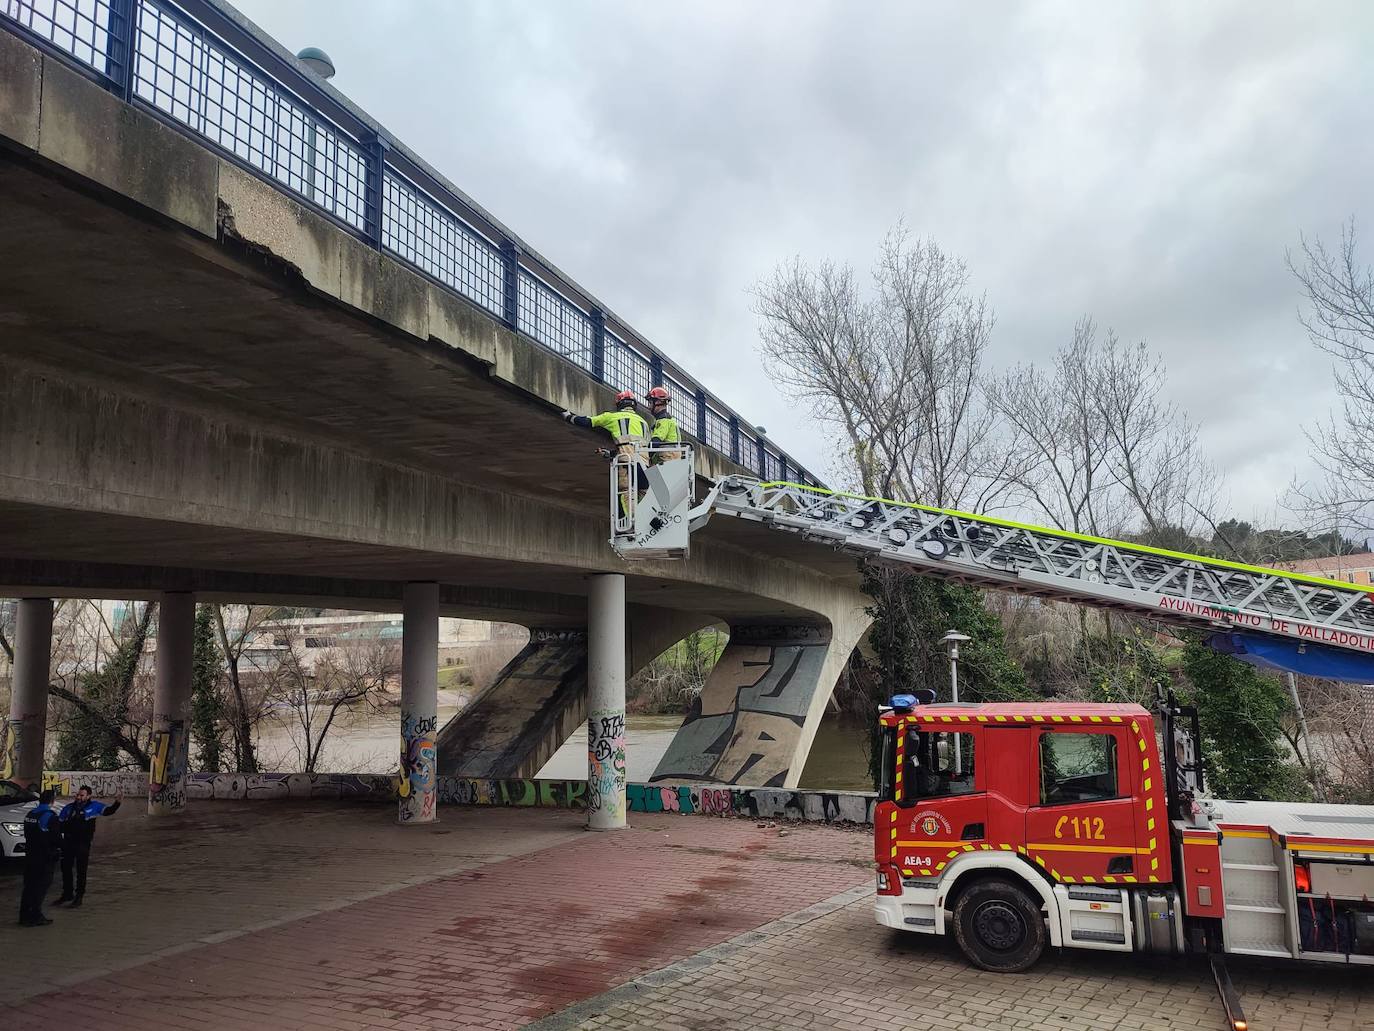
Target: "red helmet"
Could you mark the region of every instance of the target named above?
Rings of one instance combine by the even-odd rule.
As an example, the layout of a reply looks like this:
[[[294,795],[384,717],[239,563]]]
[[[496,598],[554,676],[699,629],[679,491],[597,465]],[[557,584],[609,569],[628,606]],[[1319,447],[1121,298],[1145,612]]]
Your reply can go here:
[[[646,398],[651,404],[661,403],[666,405],[671,400],[670,395],[667,389],[661,386],[656,386],[647,393]]]
[[[630,391],[621,391],[616,395],[615,402],[617,408],[626,408],[634,406],[636,399],[634,393]]]

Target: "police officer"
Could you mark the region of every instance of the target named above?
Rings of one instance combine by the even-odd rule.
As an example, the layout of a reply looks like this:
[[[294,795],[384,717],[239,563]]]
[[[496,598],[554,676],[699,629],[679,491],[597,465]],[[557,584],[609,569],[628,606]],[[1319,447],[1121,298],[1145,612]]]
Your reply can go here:
[[[92,798],[92,789],[87,785],[81,785],[74,800],[62,808],[57,815],[62,837],[62,858],[63,892],[55,904],[70,903],[70,908],[81,907],[86,887],[88,865],[95,827],[95,820],[102,815],[113,815],[120,807],[123,795],[117,795],[115,801],[108,805]]]
[[[676,452],[666,449],[680,446],[681,442],[680,431],[677,420],[668,414],[671,397],[666,388],[659,386],[650,390],[646,396],[654,420],[651,432],[651,445],[665,449],[651,456],[651,464],[658,464],[665,460],[682,457],[680,449]]]
[[[609,433],[615,441],[616,454],[633,456],[638,462],[643,463],[643,450],[648,434],[647,422],[637,411],[635,395],[629,391],[620,391],[615,398],[616,409],[589,417],[576,415],[569,411],[563,411],[562,416],[566,421],[579,426],[602,429]],[[621,513],[628,511],[627,500],[629,488],[627,467],[621,467],[618,476],[618,486],[621,497]],[[638,486],[642,474],[642,464],[637,470],[636,482]]]
[[[39,804],[27,813],[24,819],[25,860],[19,920],[21,926],[45,926],[53,922],[42,913],[42,904],[52,880],[60,851],[60,835],[58,818],[51,805],[55,796],[52,789],[41,791]]]

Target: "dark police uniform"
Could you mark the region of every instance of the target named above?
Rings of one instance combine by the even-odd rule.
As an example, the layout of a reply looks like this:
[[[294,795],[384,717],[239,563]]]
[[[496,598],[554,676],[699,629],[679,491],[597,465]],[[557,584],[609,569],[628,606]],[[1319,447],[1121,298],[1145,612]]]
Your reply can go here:
[[[42,904],[53,878],[54,870],[60,851],[60,834],[57,814],[48,803],[41,803],[26,814],[24,819],[25,861],[19,923],[28,926],[38,926],[49,922],[42,912]]]
[[[83,803],[74,801],[63,807],[58,816],[62,837],[62,860],[63,890],[60,902],[72,901],[73,906],[80,905],[86,886],[88,865],[97,817],[117,811],[120,806],[119,800],[110,805],[91,799]]]

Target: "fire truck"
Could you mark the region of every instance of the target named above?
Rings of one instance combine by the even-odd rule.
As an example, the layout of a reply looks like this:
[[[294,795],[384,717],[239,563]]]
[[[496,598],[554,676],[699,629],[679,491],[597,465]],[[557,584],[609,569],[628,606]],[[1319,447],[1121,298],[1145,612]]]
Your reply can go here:
[[[1140,706],[1076,703],[936,704],[931,696],[899,695],[882,711],[883,779],[874,818],[878,924],[909,933],[952,936],[971,963],[994,972],[1024,971],[1049,947],[1174,955],[1198,951],[1209,958],[1233,1029],[1247,1026],[1223,961],[1228,954],[1341,964],[1374,964],[1374,806],[1279,803],[1208,798],[1196,711],[1162,694],[1152,712]],[[717,514],[749,521],[870,562],[999,589],[1126,611],[1213,631],[1215,645],[1262,665],[1374,683],[1374,598],[1369,587],[953,511],[733,475],[713,483],[698,504],[690,461],[649,465],[647,489],[623,488],[635,478],[611,476],[612,547],[625,558],[688,556],[691,533]]]

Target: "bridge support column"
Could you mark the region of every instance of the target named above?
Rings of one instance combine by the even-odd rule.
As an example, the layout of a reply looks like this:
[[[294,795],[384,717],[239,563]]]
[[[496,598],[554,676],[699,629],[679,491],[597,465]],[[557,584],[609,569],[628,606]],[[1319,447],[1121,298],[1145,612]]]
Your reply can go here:
[[[436,821],[437,787],[436,754],[438,651],[439,584],[431,582],[407,583],[404,590],[401,711],[402,725],[401,775],[398,822],[407,825],[428,823]]]
[[[588,605],[588,770],[587,800],[589,828],[600,830],[620,829],[626,826],[625,686],[626,640],[625,583],[623,573],[592,576]]]
[[[195,595],[188,592],[165,592],[160,595],[157,623],[156,656],[152,737],[150,745],[148,812],[150,816],[172,816],[182,812],[186,798],[185,788],[189,756],[189,730],[194,658]]]
[[[53,601],[45,598],[24,598],[18,602],[15,632],[11,708],[4,730],[3,752],[0,756],[0,779],[9,779],[34,788],[41,783],[44,763],[47,703],[50,668]]]

